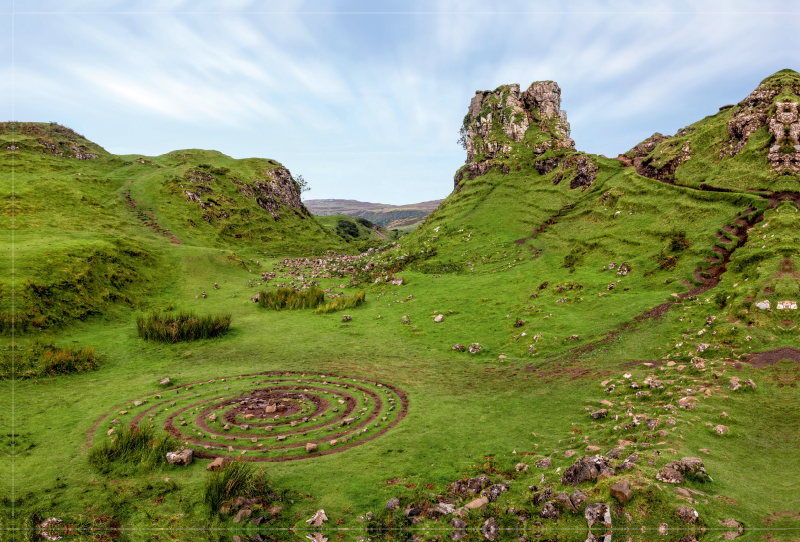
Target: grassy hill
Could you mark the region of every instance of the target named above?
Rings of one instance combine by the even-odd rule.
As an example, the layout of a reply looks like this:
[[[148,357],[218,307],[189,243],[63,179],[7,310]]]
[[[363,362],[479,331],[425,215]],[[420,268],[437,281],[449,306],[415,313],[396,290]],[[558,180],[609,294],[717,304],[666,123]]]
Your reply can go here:
[[[10,233],[15,235],[15,296],[30,324],[2,360],[7,375],[12,355],[41,370],[15,382],[15,427],[3,432],[5,455],[15,459],[14,519],[31,528],[53,515],[82,535],[123,527],[126,537],[176,536],[199,527],[265,539],[302,538],[440,540],[464,521],[467,540],[587,539],[586,531],[639,540],[718,540],[722,532],[788,540],[798,532],[798,366],[797,334],[798,154],[800,75],[786,69],[765,79],[749,97],[669,136],[657,134],[615,159],[583,153],[571,138],[557,83],[547,81],[476,92],[460,129],[468,160],[455,174],[453,192],[413,232],[397,239],[351,216],[309,217],[281,166],[267,160],[234,160],[209,151],[180,151],[159,157],[115,157],[74,133],[50,125],[4,124],[7,165],[13,160],[15,227],[6,229],[5,258],[11,260]],[[230,318],[230,329],[212,340],[151,342],[137,334],[154,308],[163,320],[183,311]],[[164,450],[193,449],[194,460],[189,466],[166,465]],[[606,502],[612,525],[588,525],[586,512]],[[262,291],[289,301],[278,311],[250,301]],[[11,495],[7,462],[0,467],[0,494]],[[64,140],[48,155],[41,130]],[[10,525],[12,497],[1,502],[0,521]],[[72,147],[98,156],[87,160],[65,157]],[[329,519],[317,528],[306,523],[321,508]],[[212,459],[232,463],[219,473],[207,471]],[[2,302],[11,304],[10,276],[6,276]],[[33,325],[41,313],[60,325]],[[129,424],[140,429],[140,441],[124,430]]]

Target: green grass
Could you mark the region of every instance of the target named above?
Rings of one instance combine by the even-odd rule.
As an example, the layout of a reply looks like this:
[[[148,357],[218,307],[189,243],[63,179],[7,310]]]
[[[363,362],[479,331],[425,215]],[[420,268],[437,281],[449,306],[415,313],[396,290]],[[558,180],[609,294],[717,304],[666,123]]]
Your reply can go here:
[[[474,530],[489,518],[552,538],[587,529],[584,517],[567,513],[541,526],[528,486],[553,484],[554,492],[574,490],[560,485],[561,475],[591,444],[606,452],[623,439],[639,456],[636,468],[613,479],[582,484],[591,502],[612,502],[614,526],[648,539],[661,521],[680,539],[674,508],[687,503],[654,476],[667,462],[687,456],[701,456],[713,481],[690,480],[684,486],[707,494],[694,505],[709,530],[730,516],[753,527],[797,528],[797,518],[782,512],[796,509],[800,496],[794,468],[798,461],[798,366],[788,360],[758,369],[739,360],[744,354],[797,344],[795,311],[777,311],[777,301],[798,298],[795,262],[800,213],[791,201],[774,205],[748,189],[791,184],[795,177],[770,178],[764,160],[765,134],[754,134],[740,155],[720,162],[712,152],[722,140],[728,110],[703,120],[687,135],[696,154],[676,171],[674,186],[641,176],[617,161],[590,155],[599,172],[591,188],[571,190],[569,166],[540,176],[533,161],[569,154],[551,152],[537,158],[520,142],[504,160],[511,173],[496,170],[463,184],[420,227],[360,264],[356,277],[306,268],[319,293],[266,291],[259,273],[276,273],[275,283],[294,280],[297,270],[286,268],[283,259],[291,255],[323,259],[328,247],[357,252],[321,220],[288,214],[250,224],[240,215],[204,222],[199,205],[178,199],[174,184],[191,168],[214,175],[211,198],[233,198],[236,209],[249,210],[230,178],[256,177],[275,165],[265,161],[236,161],[209,151],[180,151],[142,161],[109,155],[94,145],[98,160],[78,161],[38,154],[36,133],[20,137],[17,208],[15,298],[29,322],[46,312],[48,326],[29,325],[15,339],[21,352],[37,343],[92,350],[102,362],[96,370],[14,381],[14,427],[1,432],[5,458],[14,450],[16,517],[98,518],[107,513],[126,528],[234,526],[230,514],[208,518],[234,495],[247,495],[260,466],[274,493],[290,489],[270,527],[305,529],[305,520],[321,507],[349,541],[363,528],[444,528],[430,518],[412,526],[401,510],[410,503],[429,507],[456,480],[485,471],[496,481],[513,479],[508,493],[465,519]],[[271,370],[302,391],[304,375],[326,375],[328,398],[344,377],[394,386],[408,395],[409,413],[385,434],[342,452],[294,461],[261,463],[209,475],[203,458],[186,467],[149,466],[154,441],[168,438],[163,423],[173,414],[182,443],[202,432],[190,401],[233,395],[246,399]],[[237,324],[217,338],[174,343],[142,340],[136,323],[173,306],[197,314],[230,314]],[[696,297],[676,298],[699,284],[694,271],[707,272],[720,247],[737,246],[718,286]],[[722,240],[743,214],[751,218],[749,241],[740,247]],[[634,487],[634,499],[621,509],[610,495],[610,484],[621,477]],[[221,456],[276,459],[285,453],[278,447],[267,452],[219,450]],[[137,417],[149,438],[106,434]],[[631,412],[661,419],[654,432],[628,426]],[[665,410],[689,389],[700,399],[695,409]],[[258,291],[277,308],[304,306],[312,310],[263,310],[249,300]],[[4,313],[11,307],[11,266],[0,285]],[[0,464],[0,495],[11,495],[9,461]],[[349,303],[350,326],[322,307]],[[727,389],[731,376],[756,381],[757,390]],[[650,376],[665,381],[664,390],[628,387]],[[674,304],[658,320],[640,316],[666,301]],[[481,343],[479,355],[453,351],[453,344]],[[38,195],[43,189],[62,191],[61,207]],[[602,401],[611,402],[609,419],[590,418]],[[503,512],[512,506],[529,512],[523,523]],[[733,192],[697,190],[701,178]],[[0,517],[6,526],[11,513],[10,497],[1,503]],[[383,511],[390,497],[400,498],[401,511]],[[552,457],[552,468],[536,469],[537,456]],[[690,361],[699,355],[707,360],[705,370],[692,369]],[[236,446],[268,434],[251,430]],[[402,276],[402,287],[375,279]],[[11,393],[4,393],[0,405],[10,413]],[[720,436],[711,429],[722,422],[731,431]],[[756,309],[758,300],[770,300],[772,311]],[[6,239],[1,259],[11,262]],[[520,462],[532,465],[526,472],[513,469]],[[370,510],[374,521],[357,521]],[[286,422],[307,416],[297,411]]]
[[[364,303],[366,294],[363,290],[351,296],[347,297],[336,298],[318,307],[314,312],[318,314],[325,314],[338,311],[356,308]]]
[[[279,311],[283,309],[291,310],[296,309],[316,308],[324,303],[325,293],[318,288],[313,287],[306,290],[294,290],[290,288],[278,288],[274,291],[264,291],[260,292],[258,301],[260,306],[266,308]]]
[[[109,473],[113,468],[122,464],[137,466],[148,471],[166,464],[166,453],[178,450],[178,441],[163,433],[156,435],[154,430],[140,426],[136,427],[121,425],[110,441],[105,441],[92,448],[88,455],[88,461],[102,473]]]
[[[219,337],[230,328],[231,318],[230,314],[219,316],[208,315],[204,316],[198,316],[193,313],[185,313],[181,311],[178,315],[152,313],[146,316],[137,317],[136,324],[138,336],[145,340],[167,343],[174,343],[184,341],[194,341]]]
[[[98,366],[98,361],[92,348],[58,348],[51,344],[47,345],[35,343],[25,350],[9,346],[0,359],[0,379],[7,380],[12,379],[12,367],[14,368],[14,379],[25,379],[69,374],[96,370]]]

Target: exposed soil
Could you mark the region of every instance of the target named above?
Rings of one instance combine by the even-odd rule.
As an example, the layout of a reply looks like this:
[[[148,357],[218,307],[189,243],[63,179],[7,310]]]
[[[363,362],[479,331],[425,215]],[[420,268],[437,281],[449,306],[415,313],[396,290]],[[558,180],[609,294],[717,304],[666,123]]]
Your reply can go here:
[[[800,364],[800,349],[789,347],[785,347],[777,349],[770,350],[747,355],[743,360],[745,362],[756,368],[762,368],[768,366],[774,365],[783,360],[791,360]]]

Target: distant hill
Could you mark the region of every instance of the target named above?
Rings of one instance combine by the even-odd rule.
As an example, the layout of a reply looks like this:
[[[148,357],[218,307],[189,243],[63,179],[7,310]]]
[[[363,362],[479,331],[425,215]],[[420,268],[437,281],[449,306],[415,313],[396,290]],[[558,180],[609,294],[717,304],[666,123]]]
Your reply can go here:
[[[316,199],[303,202],[310,212],[319,216],[327,216],[339,214],[351,216],[363,217],[380,226],[387,229],[407,229],[420,223],[432,212],[437,209],[442,199],[400,206],[341,199]]]

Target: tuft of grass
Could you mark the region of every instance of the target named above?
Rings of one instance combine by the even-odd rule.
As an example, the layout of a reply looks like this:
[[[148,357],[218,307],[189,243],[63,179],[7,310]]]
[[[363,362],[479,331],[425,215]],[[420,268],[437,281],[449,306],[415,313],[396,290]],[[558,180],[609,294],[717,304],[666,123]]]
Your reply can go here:
[[[78,349],[68,348],[57,348],[53,345],[44,345],[37,342],[29,348],[23,350],[12,346],[4,352],[0,358],[0,379],[9,380],[12,376],[12,354],[14,358],[14,379],[27,379],[91,371],[97,369],[98,363],[93,348]]]
[[[104,474],[110,472],[115,465],[125,464],[138,465],[146,469],[151,469],[166,463],[166,453],[178,449],[178,441],[166,433],[161,433],[156,438],[154,429],[131,425],[120,427],[113,441],[105,441],[101,445],[93,447],[88,455],[89,462]]]
[[[212,515],[219,513],[225,513],[231,509],[231,505],[236,497],[252,498],[268,495],[270,487],[268,481],[263,479],[263,471],[256,471],[251,464],[239,460],[226,463],[222,470],[209,473],[204,486],[203,500]]]
[[[296,291],[290,288],[279,288],[273,292],[267,291],[260,292],[259,297],[259,306],[274,310],[315,308],[324,303],[325,297],[323,290],[316,288],[311,288],[307,290]]]
[[[334,299],[327,303],[316,308],[315,313],[318,314],[325,314],[333,312],[357,307],[363,304],[366,296],[364,291],[361,291],[350,297],[345,297]]]
[[[137,329],[139,337],[148,340],[169,343],[219,337],[230,328],[231,314],[216,316],[211,315],[203,316],[196,316],[193,312],[186,313],[182,311],[177,315],[162,315],[154,312],[144,317],[137,317]]]

